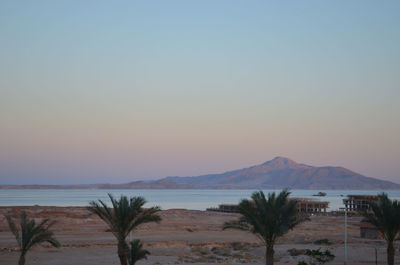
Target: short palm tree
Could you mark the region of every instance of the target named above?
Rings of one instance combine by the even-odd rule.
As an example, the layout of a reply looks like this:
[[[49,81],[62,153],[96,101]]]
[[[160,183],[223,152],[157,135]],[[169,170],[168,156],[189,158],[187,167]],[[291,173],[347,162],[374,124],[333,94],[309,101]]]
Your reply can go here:
[[[35,246],[41,243],[47,242],[56,248],[60,248],[60,243],[54,238],[53,233],[50,229],[56,222],[49,222],[49,219],[45,219],[36,225],[35,219],[28,219],[26,212],[22,210],[20,221],[20,232],[17,226],[9,215],[5,215],[7,221],[10,229],[16,238],[20,251],[20,255],[18,265],[25,265],[25,259],[27,252]]]
[[[151,222],[161,222],[161,217],[155,213],[160,212],[160,207],[142,208],[146,201],[143,197],[132,197],[129,199],[125,196],[122,195],[119,200],[115,199],[111,194],[108,194],[112,204],[113,208],[109,208],[102,200],[95,201],[91,201],[88,210],[97,215],[107,224],[109,228],[108,231],[112,232],[118,242],[118,254],[121,265],[127,265],[130,252],[129,247],[126,241],[126,238],[130,231],[135,230],[140,224]]]
[[[134,242],[130,242],[130,248],[129,265],[135,265],[136,262],[142,259],[147,259],[147,255],[148,255],[151,253],[145,249],[143,249],[143,246],[139,239],[136,239],[132,241]]]
[[[275,192],[268,194],[268,200],[262,191],[256,192],[251,195],[252,200],[242,199],[238,206],[238,212],[242,215],[239,220],[227,222],[224,224],[223,229],[237,229],[252,232],[261,239],[266,246],[266,265],[273,265],[274,259],[274,245],[277,239],[286,233],[300,223],[308,219],[298,214],[296,206],[297,201],[288,199],[290,193],[286,188],[276,196]]]
[[[364,211],[364,221],[369,223],[376,227],[381,233],[383,237],[387,243],[387,261],[388,265],[394,265],[395,250],[394,245],[394,241],[398,236],[400,232],[400,202],[396,200],[392,201],[389,199],[386,193],[382,193],[378,195],[378,202],[369,201],[370,211]]]

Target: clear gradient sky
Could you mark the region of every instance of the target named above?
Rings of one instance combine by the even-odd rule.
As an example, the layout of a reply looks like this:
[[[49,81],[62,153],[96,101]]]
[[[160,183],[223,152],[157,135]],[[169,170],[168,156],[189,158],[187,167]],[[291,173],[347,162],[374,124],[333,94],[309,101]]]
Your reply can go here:
[[[2,1],[0,9],[0,184],[39,184],[118,183],[142,179],[151,179],[171,175],[186,176],[220,172],[261,163],[278,155],[289,157],[298,162],[319,166],[324,165],[343,166],[364,175],[400,182],[400,1],[125,1]]]

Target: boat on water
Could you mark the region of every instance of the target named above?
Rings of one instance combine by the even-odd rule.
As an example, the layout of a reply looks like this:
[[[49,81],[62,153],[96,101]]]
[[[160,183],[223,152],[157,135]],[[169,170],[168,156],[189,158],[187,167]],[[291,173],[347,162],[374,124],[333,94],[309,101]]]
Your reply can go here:
[[[313,196],[322,196],[320,197],[326,196],[326,193],[324,192],[318,192],[317,194],[313,194]]]

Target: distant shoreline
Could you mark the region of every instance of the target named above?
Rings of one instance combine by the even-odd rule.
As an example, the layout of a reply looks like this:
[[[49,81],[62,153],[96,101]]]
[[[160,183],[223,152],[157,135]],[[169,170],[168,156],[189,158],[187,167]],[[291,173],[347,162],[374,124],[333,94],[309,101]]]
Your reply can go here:
[[[116,196],[124,195],[129,196],[143,196],[148,202],[147,206],[159,206],[163,209],[172,209],[177,208],[181,209],[204,210],[208,208],[217,207],[221,204],[237,204],[241,199],[250,197],[252,193],[259,189],[206,189],[104,189],[0,189],[0,206],[23,206],[28,205],[32,206],[36,205],[47,206],[87,206],[90,201],[100,199],[105,201],[109,200],[107,193],[110,193]],[[328,211],[337,210],[343,207],[343,199],[349,195],[376,195],[383,190],[312,190],[290,189],[291,197],[296,198],[302,198],[329,202],[329,206]],[[393,199],[400,200],[400,190],[386,190],[385,192]],[[325,192],[327,196],[318,197],[312,196],[321,191]],[[281,191],[278,189],[263,189],[265,193]]]
[[[0,190],[261,190],[280,190],[289,187],[204,187],[206,188],[201,187],[195,188],[197,187],[167,187],[163,188],[141,187],[125,187],[124,185],[116,184],[92,184],[87,185],[32,185],[0,185]],[[388,190],[393,191],[400,191],[400,188],[387,188],[383,189],[375,188],[352,188],[348,189],[340,188],[333,188],[321,187],[319,188],[289,188],[289,190],[298,190],[321,191],[356,190],[361,191],[384,191]]]

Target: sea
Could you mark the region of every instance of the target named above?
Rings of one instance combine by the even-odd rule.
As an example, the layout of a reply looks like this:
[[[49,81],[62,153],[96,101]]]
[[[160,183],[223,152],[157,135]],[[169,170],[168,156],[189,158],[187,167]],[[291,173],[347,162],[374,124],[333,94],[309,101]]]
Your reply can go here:
[[[181,209],[204,210],[211,207],[216,207],[220,204],[237,204],[242,198],[250,198],[254,190],[168,190],[152,190],[148,189],[144,190],[120,189],[105,190],[91,189],[68,189],[64,190],[60,189],[5,189],[0,191],[0,206],[32,206],[36,205],[43,206],[87,206],[90,201],[102,200],[109,203],[108,193],[118,197],[121,195],[132,196],[141,196],[145,198],[147,202],[144,207],[159,206],[163,209]],[[347,195],[376,195],[383,191],[373,190],[291,190],[291,197],[302,198],[306,198],[323,201],[329,201],[329,206],[328,211],[334,211],[344,207],[343,200]],[[385,191],[391,199],[400,200],[400,190]],[[327,196],[321,197],[312,196],[319,192],[325,192]],[[272,192],[280,192],[280,190],[263,190],[265,194]]]

